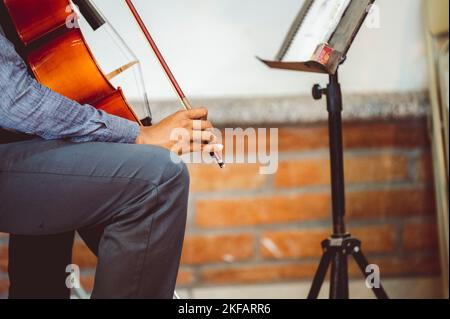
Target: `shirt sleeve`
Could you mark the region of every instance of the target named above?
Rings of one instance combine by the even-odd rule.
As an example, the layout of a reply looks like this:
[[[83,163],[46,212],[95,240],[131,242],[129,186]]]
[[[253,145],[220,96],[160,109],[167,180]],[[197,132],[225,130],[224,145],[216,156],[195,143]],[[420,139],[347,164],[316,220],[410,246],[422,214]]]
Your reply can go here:
[[[42,85],[29,75],[27,67],[12,45],[1,33],[0,35],[0,127],[28,134],[40,136],[45,139],[69,139],[75,142],[88,142],[92,141],[124,143],[134,143],[139,133],[140,129],[137,123],[118,117],[96,109],[90,105],[82,105],[59,94]]]

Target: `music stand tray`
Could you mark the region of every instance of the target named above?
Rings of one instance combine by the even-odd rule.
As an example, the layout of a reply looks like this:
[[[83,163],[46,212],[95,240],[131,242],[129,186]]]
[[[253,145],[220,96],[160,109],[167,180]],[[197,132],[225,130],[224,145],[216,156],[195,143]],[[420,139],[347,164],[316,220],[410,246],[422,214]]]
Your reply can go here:
[[[274,61],[258,59],[271,68],[296,71],[329,74],[329,82],[326,89],[317,84],[313,86],[312,94],[314,99],[319,100],[325,94],[327,101],[331,174],[333,234],[322,242],[323,254],[313,280],[308,299],[317,299],[328,270],[331,264],[330,289],[330,299],[349,299],[348,268],[348,256],[353,256],[367,282],[372,273],[367,273],[369,264],[361,249],[361,241],[352,237],[346,230],[345,217],[345,191],[342,126],[342,111],[343,107],[341,87],[338,78],[338,68],[345,60],[346,55],[370,10],[375,0],[306,0],[283,43]],[[308,60],[298,62],[285,60],[286,56],[299,32],[301,33],[305,21],[313,19],[308,16],[310,11],[317,14],[333,1],[341,12],[337,15],[330,9],[330,14],[337,20],[327,41],[317,43],[316,48]],[[373,283],[371,288],[378,299],[387,299],[388,297],[384,289],[380,283]],[[310,30],[303,34],[311,34],[315,30]]]
[[[274,60],[258,59],[271,68],[316,73],[334,74],[345,57],[363,23],[375,0],[340,0],[343,4],[341,9],[344,10],[343,15],[333,15],[332,18],[340,20],[336,26],[316,43],[315,50],[303,61],[286,61],[287,56],[293,45],[294,41],[303,28],[310,28],[313,30],[306,30],[306,36],[312,37],[311,33],[315,32],[314,27],[318,25],[303,25],[308,16],[309,12],[313,10],[315,5],[320,5],[320,1],[325,3],[330,0],[305,0],[305,1],[299,13],[295,19]],[[316,19],[322,16],[316,12]],[[327,15],[321,18],[327,19]]]

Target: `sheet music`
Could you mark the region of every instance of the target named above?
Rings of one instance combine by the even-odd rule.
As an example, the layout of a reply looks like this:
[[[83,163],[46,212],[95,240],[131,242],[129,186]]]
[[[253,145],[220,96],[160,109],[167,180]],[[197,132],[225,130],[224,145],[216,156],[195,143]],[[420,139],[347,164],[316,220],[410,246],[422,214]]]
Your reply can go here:
[[[285,56],[284,61],[307,61],[311,59],[318,45],[328,41],[334,32],[351,1],[352,0],[315,0],[305,18],[302,25]]]

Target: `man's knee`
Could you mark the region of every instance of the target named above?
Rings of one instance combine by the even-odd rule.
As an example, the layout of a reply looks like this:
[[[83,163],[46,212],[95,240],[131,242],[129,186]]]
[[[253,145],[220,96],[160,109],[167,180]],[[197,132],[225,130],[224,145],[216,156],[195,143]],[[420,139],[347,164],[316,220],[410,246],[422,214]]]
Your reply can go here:
[[[180,160],[178,161],[173,159],[173,154],[171,154],[172,157],[168,160],[166,160],[163,175],[163,183],[169,182],[173,182],[173,183],[178,185],[183,188],[189,188],[190,179],[189,172],[188,168],[184,162]]]
[[[149,180],[157,186],[168,184],[176,185],[182,188],[188,189],[190,180],[188,168],[184,162],[176,155],[168,150],[158,147],[150,146],[146,148],[147,156],[144,157],[152,160],[147,160],[144,165],[144,173]]]
[[[188,168],[183,161],[174,159],[174,155],[167,150],[158,148],[159,149],[152,149],[153,155],[156,152],[155,162],[157,163],[158,175],[158,180],[156,184],[159,207],[162,213],[156,215],[163,219],[172,228],[172,232],[177,231],[184,233],[187,211],[189,192],[189,184],[190,180]],[[154,172],[155,168],[150,161],[147,165],[147,171]],[[149,212],[151,216],[155,212]]]

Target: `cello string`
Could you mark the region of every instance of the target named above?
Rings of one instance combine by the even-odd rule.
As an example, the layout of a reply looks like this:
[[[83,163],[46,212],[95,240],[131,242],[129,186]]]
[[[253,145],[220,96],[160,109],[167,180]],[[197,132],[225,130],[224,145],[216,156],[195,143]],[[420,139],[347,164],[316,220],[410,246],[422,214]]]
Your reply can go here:
[[[143,76],[143,71],[142,67],[141,62],[133,50],[129,46],[124,39],[117,30],[106,15],[100,10],[95,1],[91,1],[92,5],[101,16],[105,23],[106,24],[102,28],[107,35],[112,41],[116,47],[125,59],[125,60],[130,62],[123,66],[127,66],[131,63],[137,62],[137,64],[133,65],[132,72],[134,80],[136,84],[137,93],[143,98],[143,107],[138,107],[139,110],[144,113],[144,117],[152,118],[152,113],[148,97],[148,91],[149,89],[146,84],[145,80]]]

